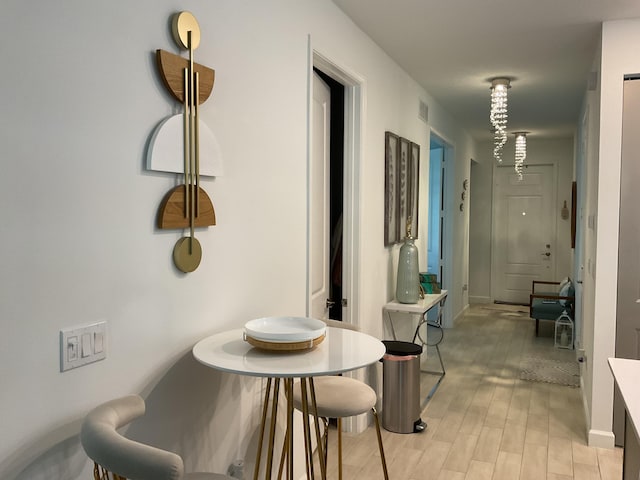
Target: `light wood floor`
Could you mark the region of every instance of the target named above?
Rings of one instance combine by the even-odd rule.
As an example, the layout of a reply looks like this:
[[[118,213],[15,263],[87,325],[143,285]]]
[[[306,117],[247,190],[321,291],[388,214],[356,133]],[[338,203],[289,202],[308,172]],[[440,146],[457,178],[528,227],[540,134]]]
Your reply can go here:
[[[575,356],[574,351],[554,349],[549,327],[541,325],[541,338],[534,338],[534,321],[528,318],[525,307],[486,305],[477,305],[470,308],[454,329],[446,330],[444,339],[440,346],[447,373],[439,389],[423,411],[422,418],[428,425],[426,432],[415,434],[394,434],[383,429],[383,439],[391,480],[519,480],[620,480],[622,476],[622,449],[612,450],[588,447],[586,443],[586,429],[580,389],[550,384],[519,380],[519,364],[524,355],[536,352],[551,357]],[[344,434],[343,439],[343,478],[351,480],[371,480],[383,478],[374,427],[359,435]],[[337,478],[336,431],[331,431],[329,470],[330,478]],[[435,378],[424,374],[426,391]],[[435,360],[430,348],[430,362]]]

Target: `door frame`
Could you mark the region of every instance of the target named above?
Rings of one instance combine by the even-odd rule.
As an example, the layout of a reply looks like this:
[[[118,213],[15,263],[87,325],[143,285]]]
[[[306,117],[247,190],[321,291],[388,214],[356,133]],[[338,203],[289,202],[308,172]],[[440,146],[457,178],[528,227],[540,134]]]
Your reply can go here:
[[[312,48],[309,42],[310,51],[308,95],[309,105],[308,113],[307,140],[307,215],[308,219],[311,205],[310,179],[309,175],[311,158],[311,110],[313,79],[313,66],[345,85],[344,161],[343,232],[343,297],[349,301],[343,312],[343,321],[359,326],[359,297],[360,253],[358,248],[360,235],[360,203],[361,153],[362,81]],[[309,280],[310,266],[310,227],[307,223],[307,287],[306,312],[310,313],[310,284]]]
[[[311,149],[311,110],[313,99],[313,67],[317,68],[327,75],[344,85],[344,183],[343,206],[343,297],[347,299],[347,306],[343,310],[342,321],[359,327],[361,323],[359,314],[361,266],[360,251],[361,196],[362,160],[362,135],[363,103],[365,84],[363,79],[331,60],[325,55],[313,48],[311,36],[308,36],[308,75],[307,152],[307,241],[306,310],[308,315],[311,307],[310,288],[310,227],[311,191],[310,187]],[[350,432],[362,432],[368,427],[368,420],[366,415],[344,419],[343,424],[344,430]],[[365,368],[354,372],[348,372],[344,375],[365,380]]]

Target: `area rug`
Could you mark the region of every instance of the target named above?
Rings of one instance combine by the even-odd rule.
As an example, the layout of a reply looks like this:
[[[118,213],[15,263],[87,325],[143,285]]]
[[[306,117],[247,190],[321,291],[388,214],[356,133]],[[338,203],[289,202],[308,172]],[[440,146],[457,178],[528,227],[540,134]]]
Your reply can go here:
[[[575,361],[568,362],[537,357],[524,357],[521,363],[520,379],[528,381],[550,383],[575,387],[579,387],[580,377],[579,364]]]

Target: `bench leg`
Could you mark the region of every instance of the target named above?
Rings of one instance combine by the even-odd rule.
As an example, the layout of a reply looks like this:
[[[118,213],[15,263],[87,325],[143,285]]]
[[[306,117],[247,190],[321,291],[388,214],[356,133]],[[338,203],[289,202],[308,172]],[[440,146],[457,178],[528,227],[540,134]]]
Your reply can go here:
[[[539,325],[539,319],[535,319],[536,323],[535,332],[536,337],[538,337]]]

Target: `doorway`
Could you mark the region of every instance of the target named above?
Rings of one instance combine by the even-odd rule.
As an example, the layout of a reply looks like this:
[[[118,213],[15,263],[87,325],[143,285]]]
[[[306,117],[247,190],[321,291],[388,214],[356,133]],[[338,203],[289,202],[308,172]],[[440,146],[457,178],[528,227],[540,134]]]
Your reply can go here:
[[[443,289],[447,289],[451,277],[452,261],[452,249],[446,246],[450,245],[451,231],[451,218],[447,219],[447,192],[451,189],[448,185],[453,175],[449,168],[453,166],[454,151],[452,146],[440,136],[432,131],[430,135],[429,150],[428,209],[427,216],[428,220],[427,255],[426,263],[428,272],[437,275],[437,279]],[[448,328],[453,326],[450,307],[445,303],[442,314],[444,327]],[[434,310],[428,314],[428,320],[435,320],[433,316],[438,314]]]
[[[493,296],[495,302],[528,305],[533,280],[542,280],[555,279],[556,269],[555,247],[556,219],[554,207],[556,200],[556,166],[551,164],[525,165],[525,170],[521,181],[511,165],[499,165],[494,168],[494,182],[492,250]]]
[[[355,325],[359,325],[358,308],[359,280],[357,276],[359,261],[358,237],[359,233],[360,187],[359,168],[361,152],[360,126],[362,113],[361,88],[362,80],[350,74],[317,52],[313,51],[309,42],[309,58],[313,60],[309,68],[308,188],[307,209],[308,215],[307,248],[307,316],[338,319]],[[324,101],[322,109],[314,108],[314,85],[324,85],[329,92],[329,99]],[[314,122],[323,122],[323,134],[314,133]],[[321,143],[324,154],[315,150]],[[319,163],[313,159],[319,156],[324,159]],[[316,141],[321,137],[323,142]]]
[[[429,162],[429,198],[428,221],[427,258],[427,272],[436,274],[438,280],[442,285],[443,273],[443,226],[444,218],[443,214],[444,204],[443,194],[444,190],[444,147],[438,139],[432,136],[430,141]]]
[[[323,72],[314,66],[314,82],[323,82],[328,89],[330,107],[328,133],[329,131],[329,161],[328,224],[329,229],[328,240],[328,295],[325,303],[327,318],[338,320],[342,320],[343,301],[342,282],[343,211],[344,185],[344,93],[345,89],[344,85]]]

